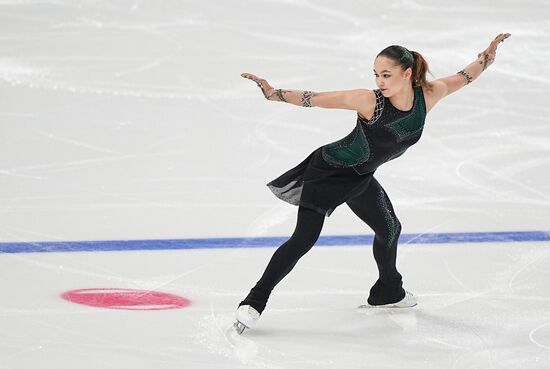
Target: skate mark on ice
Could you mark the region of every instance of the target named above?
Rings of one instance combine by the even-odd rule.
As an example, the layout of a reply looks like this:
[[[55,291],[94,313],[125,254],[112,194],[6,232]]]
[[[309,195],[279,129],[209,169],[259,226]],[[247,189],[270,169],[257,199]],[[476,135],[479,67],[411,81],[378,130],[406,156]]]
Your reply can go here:
[[[550,327],[550,323],[545,323],[533,329],[529,334],[529,338],[531,342],[538,346],[547,350],[550,350],[550,330],[545,330],[546,336],[545,336],[548,340],[548,344],[543,344],[539,342],[540,338],[539,340],[535,339],[535,333],[546,327]]]

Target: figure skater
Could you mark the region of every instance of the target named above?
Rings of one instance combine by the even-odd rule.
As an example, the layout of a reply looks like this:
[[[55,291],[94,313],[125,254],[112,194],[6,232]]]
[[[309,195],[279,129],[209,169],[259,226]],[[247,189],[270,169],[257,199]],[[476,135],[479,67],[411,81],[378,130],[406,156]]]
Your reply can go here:
[[[303,161],[266,185],[279,198],[298,207],[296,228],[292,236],[275,251],[262,276],[243,301],[238,305],[234,327],[240,335],[246,328],[253,327],[264,310],[268,299],[273,289],[293,268],[301,257],[311,249],[319,237],[325,217],[329,217],[336,207],[345,202],[355,214],[374,231],[373,252],[380,276],[370,290],[367,300],[367,306],[405,308],[417,306],[417,297],[402,287],[402,277],[396,266],[397,247],[401,226],[387,194],[374,176],[376,169],[381,165],[401,155],[421,138],[426,115],[440,100],[477,79],[495,60],[497,45],[512,35],[505,33],[497,36],[484,51],[478,54],[477,59],[455,74],[428,82],[426,78],[428,65],[422,54],[397,45],[389,46],[380,52],[374,61],[375,90],[361,89],[321,92],[275,89],[265,79],[243,72],[242,77],[253,80],[259,87],[267,100],[283,102],[305,107],[337,108],[357,111],[357,121],[354,130],[344,138],[317,148]]]

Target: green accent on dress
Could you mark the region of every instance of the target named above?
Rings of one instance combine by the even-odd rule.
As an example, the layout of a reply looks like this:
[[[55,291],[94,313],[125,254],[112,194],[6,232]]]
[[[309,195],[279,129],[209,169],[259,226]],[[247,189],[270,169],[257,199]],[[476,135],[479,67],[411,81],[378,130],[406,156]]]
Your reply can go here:
[[[360,122],[357,122],[355,129],[345,137],[332,143],[325,145],[322,149],[323,158],[329,163],[341,167],[351,167],[369,160],[370,154],[370,147]]]
[[[426,108],[424,99],[418,94],[422,94],[421,89],[416,89],[415,94],[416,94],[414,106],[411,113],[406,116],[386,125],[397,137],[399,142],[416,133],[422,130],[424,125],[425,110]]]

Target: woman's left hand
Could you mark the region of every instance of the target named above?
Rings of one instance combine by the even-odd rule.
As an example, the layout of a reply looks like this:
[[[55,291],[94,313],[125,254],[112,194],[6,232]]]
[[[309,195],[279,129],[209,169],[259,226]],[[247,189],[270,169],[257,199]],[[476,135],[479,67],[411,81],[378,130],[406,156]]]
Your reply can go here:
[[[243,73],[240,75],[244,78],[250,79],[250,80],[254,81],[261,90],[265,98],[269,100],[272,95],[273,97],[273,94],[274,88],[264,79],[257,76],[253,74],[247,73]]]
[[[501,33],[495,37],[495,39],[489,44],[488,48],[478,54],[478,58],[482,56],[484,57],[484,61],[479,63],[484,63],[484,69],[485,69],[494,62],[496,56],[496,52],[498,44],[511,36],[511,33]]]

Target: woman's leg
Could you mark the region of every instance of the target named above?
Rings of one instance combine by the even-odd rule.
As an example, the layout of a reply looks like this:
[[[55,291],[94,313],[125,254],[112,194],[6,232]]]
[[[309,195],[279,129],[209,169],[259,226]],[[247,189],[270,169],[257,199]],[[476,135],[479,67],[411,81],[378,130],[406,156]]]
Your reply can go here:
[[[346,202],[353,212],[362,220],[371,227],[375,234],[373,245],[373,252],[379,271],[379,277],[377,281],[371,289],[368,301],[369,305],[380,305],[398,302],[405,297],[405,291],[402,287],[402,276],[398,271],[396,266],[397,248],[398,240],[401,230],[401,225],[395,213],[390,200],[383,188],[374,177],[373,177],[367,189],[355,197]]]
[[[264,310],[270,294],[273,289],[293,268],[301,257],[309,251],[318,239],[323,226],[325,215],[319,213],[311,209],[300,206],[298,210],[297,224],[294,232],[290,238],[276,250],[265,270],[261,278],[253,288],[248,295],[239,305],[250,305],[260,313]]]

